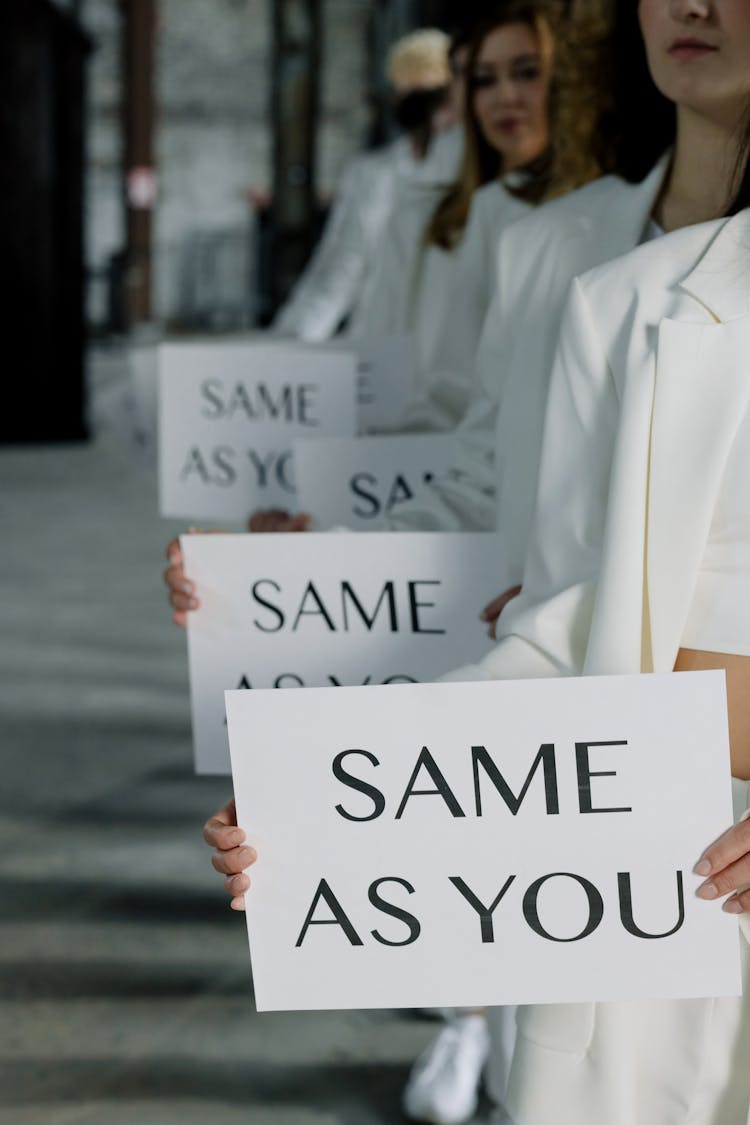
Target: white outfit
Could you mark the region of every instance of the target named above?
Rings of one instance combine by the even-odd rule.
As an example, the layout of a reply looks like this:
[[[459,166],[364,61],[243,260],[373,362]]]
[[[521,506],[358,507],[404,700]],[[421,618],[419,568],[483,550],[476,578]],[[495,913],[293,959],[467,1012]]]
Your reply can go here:
[[[331,338],[346,321],[357,316],[357,311],[370,298],[373,268],[382,236],[400,190],[412,180],[427,187],[436,183],[450,183],[457,171],[461,139],[453,128],[436,137],[424,161],[414,160],[408,138],[403,137],[377,150],[355,157],[343,172],[322,237],[310,261],[272,325],[273,332],[311,342],[319,342]]]
[[[747,412],[741,422],[727,463],[708,538],[682,639],[683,647],[750,655],[750,480],[750,412]]]
[[[501,640],[486,658],[447,677],[460,680],[671,670],[691,618],[695,590],[731,539],[730,556],[748,580],[747,485],[737,477],[748,464],[750,393],[750,211],[733,218],[688,228],[644,246],[574,281],[565,313],[550,386],[536,509],[520,596],[500,617]],[[516,1125],[748,1125],[750,1118],[750,987],[747,944],[743,942],[745,998],[538,1006],[520,1009],[506,1104]],[[747,608],[738,607],[732,649],[750,654]],[[735,816],[743,815],[750,805],[750,785],[734,781]],[[739,920],[744,936],[750,940],[750,919]]]
[[[495,288],[495,261],[497,244],[502,232],[529,212],[531,205],[513,194],[501,182],[492,182],[477,191],[474,195],[463,239],[453,255],[454,263],[443,301],[439,304],[431,292],[435,256],[444,253],[433,247],[423,257],[421,265],[423,280],[414,312],[415,334],[425,338],[425,346],[419,349],[419,377],[413,402],[405,410],[405,425],[412,429],[442,427],[453,429],[464,415],[471,395],[478,345]]]
[[[640,184],[631,185],[617,177],[608,176],[538,208],[502,233],[496,251],[497,286],[477,349],[476,375],[471,402],[456,432],[460,443],[460,454],[453,471],[434,479],[423,500],[406,502],[392,518],[391,525],[395,530],[501,530],[506,548],[503,573],[498,574],[498,592],[520,580],[536,484],[541,435],[549,377],[563,308],[571,281],[578,274],[628,251],[641,242],[666,171],[665,157]]]
[[[412,161],[413,165],[409,177],[412,182],[428,186],[443,185],[448,186],[457,179],[463,154],[464,140],[463,125],[456,124],[436,132],[432,137],[427,155],[423,160],[418,162]]]
[[[398,429],[439,430],[453,429],[464,413],[469,395],[474,353],[492,289],[494,263],[493,249],[502,230],[528,212],[529,205],[508,192],[499,182],[492,182],[475,193],[464,236],[452,252],[424,242],[427,226],[446,189],[415,186],[400,193],[398,206],[388,224],[373,280],[372,298],[357,318],[354,335],[364,338],[410,333],[415,340],[416,383]],[[446,327],[451,341],[446,352]]]

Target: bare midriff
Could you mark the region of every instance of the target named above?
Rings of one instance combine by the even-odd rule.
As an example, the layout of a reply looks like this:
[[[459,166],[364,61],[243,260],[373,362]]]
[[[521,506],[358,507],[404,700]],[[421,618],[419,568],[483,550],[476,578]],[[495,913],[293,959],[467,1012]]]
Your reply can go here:
[[[733,777],[750,781],[750,656],[681,648],[674,667],[674,671],[695,671],[721,669],[726,671],[731,766]]]

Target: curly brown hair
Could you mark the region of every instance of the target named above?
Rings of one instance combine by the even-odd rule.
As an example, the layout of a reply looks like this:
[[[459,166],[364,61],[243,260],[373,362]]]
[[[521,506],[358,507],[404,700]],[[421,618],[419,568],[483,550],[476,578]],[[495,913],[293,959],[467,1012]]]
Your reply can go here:
[[[522,184],[506,189],[532,204],[544,202],[597,178],[605,169],[597,144],[599,122],[607,107],[605,69],[611,22],[611,0],[579,0],[567,5],[558,0],[505,0],[479,25],[471,45],[467,71],[471,73],[484,40],[496,28],[522,22],[533,29],[539,41],[542,54],[553,59],[549,96],[550,143],[545,153],[528,166]],[[425,233],[425,241],[449,250],[454,248],[462,237],[475,191],[502,174],[501,162],[495,149],[484,139],[475,112],[471,95],[466,98],[464,153],[459,177],[437,206]]]

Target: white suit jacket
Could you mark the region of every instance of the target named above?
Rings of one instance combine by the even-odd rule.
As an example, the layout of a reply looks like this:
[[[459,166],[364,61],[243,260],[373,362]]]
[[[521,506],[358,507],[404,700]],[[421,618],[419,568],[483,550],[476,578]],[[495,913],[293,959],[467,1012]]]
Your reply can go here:
[[[490,183],[476,192],[463,238],[451,252],[424,242],[425,230],[446,189],[415,184],[399,193],[398,205],[389,219],[373,276],[371,297],[360,309],[352,335],[366,338],[409,333],[414,337],[416,368],[409,399],[396,430],[453,430],[464,413],[469,396],[474,355],[491,290],[494,264],[492,248],[503,229],[526,213],[530,206],[504,189],[499,183]],[[450,346],[446,348],[446,328],[450,334]]]
[[[640,184],[631,185],[616,177],[605,177],[537,209],[507,229],[498,241],[496,263],[497,286],[477,349],[475,382],[469,406],[457,431],[461,451],[453,471],[434,480],[424,501],[401,504],[393,522],[394,529],[465,530],[501,530],[507,554],[498,574],[498,592],[520,580],[535,490],[542,428],[550,372],[566,296],[573,277],[634,248],[641,240],[666,170],[665,157]]]
[[[436,137],[426,159],[418,163],[412,156],[408,139],[401,138],[379,149],[353,158],[342,174],[330,214],[318,246],[287,301],[274,320],[271,331],[310,342],[320,342],[333,337],[347,318],[354,320],[371,299],[374,269],[382,237],[401,190],[412,181],[426,187],[450,184],[456,173],[462,142],[461,129],[452,129]]]
[[[375,248],[390,215],[396,188],[401,147],[393,145],[354,157],[345,168],[338,184],[329,216],[319,242],[311,258],[270,328],[273,332],[311,342],[325,341],[335,334],[344,320],[353,312],[362,296]]]
[[[445,278],[442,290],[436,290],[435,273],[441,251],[431,247],[419,264],[419,283],[414,292],[414,331],[425,343],[419,350],[419,372],[413,401],[405,409],[404,427],[410,429],[454,429],[461,420],[470,400],[477,350],[484,322],[494,293],[496,247],[502,232],[529,212],[531,205],[510,192],[500,182],[494,181],[477,190],[473,198],[464,236],[452,256],[452,268]]]
[[[697,226],[663,237],[578,279],[573,285],[563,321],[550,387],[537,503],[521,595],[500,619],[502,635],[497,647],[479,664],[457,670],[450,679],[508,678],[562,674],[607,674],[671,670],[681,641],[722,478],[738,427],[750,404],[750,211],[733,218]],[[518,1011],[519,1034],[509,1082],[508,1108],[519,1125],[746,1125],[750,1103],[750,987],[745,998],[622,1004],[533,1006]],[[748,783],[734,783],[736,816],[748,809]]]

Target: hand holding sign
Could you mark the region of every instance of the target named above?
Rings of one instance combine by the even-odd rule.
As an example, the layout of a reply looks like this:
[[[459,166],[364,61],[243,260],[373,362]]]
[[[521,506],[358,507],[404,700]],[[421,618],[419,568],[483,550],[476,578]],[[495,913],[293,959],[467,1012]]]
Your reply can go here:
[[[750,820],[745,819],[727,831],[704,852],[694,869],[697,875],[709,876],[697,891],[698,896],[708,901],[730,895],[722,907],[729,914],[741,914],[750,910]]]
[[[199,772],[230,772],[223,693],[228,686],[248,689],[414,682],[433,679],[450,668],[458,658],[471,659],[487,644],[476,616],[475,603],[495,588],[503,547],[496,537],[487,533],[446,535],[416,533],[356,535],[308,534],[297,538],[292,551],[281,535],[189,536],[182,544],[188,575],[201,597],[199,612],[189,612],[188,642],[196,764]],[[181,610],[184,598],[195,597],[195,590],[180,590],[183,572],[178,567],[170,574],[172,605]]]
[[[695,874],[712,876],[698,888],[697,895],[709,901],[729,894],[721,907],[729,914],[750,913],[750,820],[745,820],[728,830],[704,852],[694,868]],[[225,886],[231,897],[230,908],[238,911],[246,909],[245,893],[251,885],[250,877],[244,872],[259,859],[255,848],[242,846],[246,839],[246,832],[237,825],[236,804],[233,798],[209,818],[204,826],[203,837],[206,844],[215,849],[211,859],[214,869],[225,876]]]
[[[162,575],[168,590],[168,599],[173,611],[173,622],[181,628],[187,628],[187,614],[200,608],[200,599],[194,582],[186,576],[182,549],[178,536],[169,542],[166,549],[166,554],[169,564]],[[310,517],[304,513],[293,516],[279,509],[255,512],[248,521],[249,530],[256,533],[283,532],[300,532],[309,530]],[[186,534],[227,534],[220,529],[212,529],[207,532],[192,528]]]
[[[488,634],[492,640],[496,639],[496,630],[497,622],[501,614],[509,602],[520,594],[522,588],[519,584],[510,587],[497,597],[491,600],[482,610],[480,614],[480,619],[488,625]]]
[[[163,573],[163,578],[168,590],[168,599],[173,611],[173,622],[181,628],[187,628],[187,613],[201,608],[195,585],[185,574],[183,553],[179,538],[175,537],[169,542],[166,549],[166,555],[169,565]],[[192,527],[186,534],[223,534],[220,530],[201,531]]]
[[[227,706],[239,819],[251,825],[262,858],[247,909],[258,1009],[464,1006],[739,994],[738,936],[725,916],[698,900],[692,867],[702,838],[713,836],[731,817],[723,678],[717,673],[343,689],[338,692],[227,692]],[[747,857],[743,830],[732,831],[728,851],[744,874]]]
[[[292,515],[287,510],[279,509],[257,510],[252,514],[248,522],[248,527],[251,532],[260,533],[278,533],[301,532],[310,530],[311,517],[308,513],[302,512]]]
[[[225,876],[225,887],[232,897],[230,907],[235,910],[245,910],[244,892],[250,887],[250,878],[243,872],[258,859],[254,848],[244,845],[246,837],[245,831],[237,827],[235,801],[233,797],[207,821],[203,830],[203,837],[206,844],[215,849],[211,861],[215,870]]]

